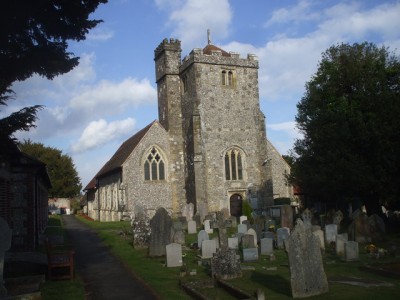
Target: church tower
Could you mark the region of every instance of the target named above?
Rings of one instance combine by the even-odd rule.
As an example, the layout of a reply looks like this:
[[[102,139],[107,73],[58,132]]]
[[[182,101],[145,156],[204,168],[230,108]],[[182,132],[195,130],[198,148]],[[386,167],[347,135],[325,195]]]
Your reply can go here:
[[[242,202],[246,198],[255,209],[263,209],[268,199],[266,193],[268,178],[267,170],[263,164],[267,157],[267,145],[264,116],[259,107],[258,60],[254,55],[249,55],[245,58],[241,58],[238,53],[229,53],[213,45],[210,40],[204,49],[194,49],[188,56],[184,58],[180,67],[179,75],[182,82],[181,99],[183,132],[186,155],[186,190],[189,202],[195,202],[198,210],[206,206],[210,212],[220,210],[224,208],[228,209],[232,215],[240,215]]]
[[[171,185],[172,191],[172,207],[174,212],[181,212],[183,206],[186,202],[186,194],[184,185],[185,181],[184,154],[183,144],[181,100],[181,82],[179,74],[179,69],[181,65],[181,44],[179,40],[171,39],[170,40],[164,39],[155,51],[156,83],[157,83],[158,101],[159,121],[167,131],[169,136],[169,148],[168,175],[168,181]]]

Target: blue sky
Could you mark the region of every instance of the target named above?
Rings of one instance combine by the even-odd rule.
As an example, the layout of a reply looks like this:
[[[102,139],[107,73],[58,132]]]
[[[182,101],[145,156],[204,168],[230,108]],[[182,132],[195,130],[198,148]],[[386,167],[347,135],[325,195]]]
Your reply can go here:
[[[154,65],[154,50],[164,38],[176,38],[182,41],[182,58],[194,48],[203,48],[207,43],[207,29],[211,29],[211,40],[213,44],[227,51],[238,52],[244,57],[249,53],[257,55],[260,63],[259,80],[261,108],[266,117],[267,136],[281,153],[285,154],[292,148],[294,139],[300,137],[295,127],[296,105],[304,93],[304,85],[316,71],[323,52],[332,45],[344,42],[350,43],[367,41],[386,46],[397,53],[400,48],[400,2],[396,0],[335,0],[179,0],[110,0],[108,4],[103,5],[90,17],[105,20],[96,29],[92,30],[85,41],[70,44],[69,51],[80,57],[80,65],[69,73],[58,77],[51,81],[35,76],[23,82],[15,83],[16,100],[10,102],[0,113],[0,117],[28,105],[39,104],[45,105],[45,109],[40,112],[37,128],[15,135],[21,139],[30,139],[61,150],[72,157],[84,187],[113,154],[122,142],[158,117]]]

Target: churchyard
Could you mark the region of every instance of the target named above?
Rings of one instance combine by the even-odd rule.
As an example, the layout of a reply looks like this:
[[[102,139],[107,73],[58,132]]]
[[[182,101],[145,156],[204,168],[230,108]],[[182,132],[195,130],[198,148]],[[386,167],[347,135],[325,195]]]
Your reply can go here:
[[[172,219],[165,210],[160,209],[152,219],[146,219],[145,214],[139,213],[131,221],[107,223],[94,222],[83,220],[98,231],[104,241],[116,255],[164,299],[246,299],[252,297],[256,299],[283,299],[312,297],[312,299],[372,299],[378,297],[384,299],[397,299],[400,294],[400,233],[385,233],[381,222],[375,216],[369,219],[362,213],[355,215],[351,222],[346,223],[342,214],[337,211],[327,218],[325,226],[316,225],[312,213],[307,210],[298,216],[289,216],[288,219],[275,220],[263,217],[256,218],[250,223],[245,217],[235,220],[222,213],[206,216],[204,222],[199,222],[199,216]]]

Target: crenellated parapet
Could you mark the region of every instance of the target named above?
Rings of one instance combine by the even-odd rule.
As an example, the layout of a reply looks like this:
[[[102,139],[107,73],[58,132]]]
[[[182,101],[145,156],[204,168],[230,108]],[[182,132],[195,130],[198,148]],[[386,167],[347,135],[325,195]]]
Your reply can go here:
[[[165,38],[154,51],[155,57],[154,59],[156,60],[161,53],[166,50],[171,51],[176,51],[181,52],[181,41],[177,39],[171,38],[169,40],[166,38]]]

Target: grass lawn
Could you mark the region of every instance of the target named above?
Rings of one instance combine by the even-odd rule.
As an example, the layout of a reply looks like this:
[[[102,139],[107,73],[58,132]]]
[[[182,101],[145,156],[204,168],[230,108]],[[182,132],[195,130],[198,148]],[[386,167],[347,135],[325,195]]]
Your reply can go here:
[[[132,238],[129,234],[129,222],[104,222],[90,221],[78,216],[79,219],[95,229],[114,254],[130,268],[158,294],[161,299],[191,299],[180,286],[180,282],[198,281],[210,279],[210,267],[198,265],[198,251],[189,249],[190,244],[197,241],[197,234],[186,235],[187,250],[184,250],[184,261],[187,271],[196,270],[198,275],[192,276],[181,276],[181,268],[168,268],[164,266],[165,258],[149,258],[146,249],[133,249],[132,244]],[[323,255],[325,271],[329,280],[333,279],[353,277],[362,278],[366,280],[380,280],[393,286],[381,287],[366,287],[335,283],[329,283],[329,293],[311,298],[313,299],[358,299],[362,300],[373,299],[400,299],[400,283],[399,279],[390,278],[367,272],[360,271],[359,267],[369,263],[400,263],[400,258],[387,256],[378,260],[374,260],[368,257],[364,247],[360,244],[360,262],[343,262],[329,250]],[[283,250],[274,250],[276,260],[272,261],[266,256],[261,256],[257,263],[247,263],[242,265],[251,267],[255,270],[244,270],[242,278],[230,280],[229,283],[253,296],[257,289],[264,291],[266,299],[291,299],[290,278],[287,255]],[[219,289],[212,289],[203,288],[202,292],[212,299],[233,299]],[[400,245],[400,234],[388,236],[385,241],[376,246],[384,248],[390,243],[394,242]]]

